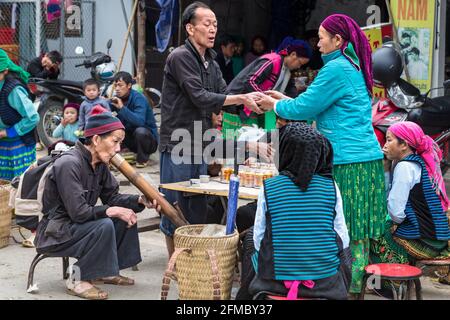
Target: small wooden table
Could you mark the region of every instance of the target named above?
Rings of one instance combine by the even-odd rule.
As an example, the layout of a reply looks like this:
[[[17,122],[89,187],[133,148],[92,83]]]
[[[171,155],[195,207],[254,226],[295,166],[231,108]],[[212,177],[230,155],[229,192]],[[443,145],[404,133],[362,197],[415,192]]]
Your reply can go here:
[[[229,194],[229,184],[220,182],[215,179],[211,179],[209,183],[202,184],[191,186],[189,181],[178,182],[174,183],[162,184],[161,183],[160,188],[169,190],[182,192],[186,196],[191,196],[200,194],[204,195],[219,196],[225,213],[222,220],[223,225],[225,223],[227,208],[227,198]],[[250,200],[258,200],[259,189],[254,188],[240,187],[239,190],[239,199]]]
[[[197,194],[210,195],[224,197],[228,197],[229,191],[229,183],[222,183],[216,180],[212,179],[209,183],[191,186],[189,181],[178,182],[174,183],[162,184],[159,186],[164,189],[183,192],[188,194]],[[260,190],[255,188],[239,187],[239,198],[249,200],[257,200],[259,191]]]

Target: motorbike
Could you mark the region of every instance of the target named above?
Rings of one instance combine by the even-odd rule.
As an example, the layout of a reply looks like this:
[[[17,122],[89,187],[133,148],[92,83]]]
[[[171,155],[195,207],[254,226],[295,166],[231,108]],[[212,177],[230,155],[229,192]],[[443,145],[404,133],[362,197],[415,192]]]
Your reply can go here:
[[[400,49],[393,43],[386,43],[374,53],[372,58],[373,64],[373,74],[375,84],[385,88],[387,93],[385,98],[374,99],[372,107],[372,122],[376,136],[382,148],[386,141],[386,133],[389,127],[395,123],[403,121],[411,121],[419,124],[426,134],[433,138],[442,151],[441,169],[443,174],[447,173],[450,163],[450,96],[446,95],[433,98],[428,97],[433,90],[445,89],[446,92],[450,87],[450,80],[445,81],[442,87],[437,88],[433,88],[424,94],[421,94],[420,90],[412,84],[402,79],[401,76],[403,72],[404,62]]]
[[[40,116],[40,120],[37,126],[37,132],[42,143],[47,147],[53,144],[57,140],[52,137],[53,130],[59,125],[62,116],[63,106],[70,102],[81,104],[83,100],[84,95],[82,82],[63,80],[51,80],[36,78],[30,78],[28,86],[31,92],[37,98],[34,102],[36,108]],[[111,91],[116,67],[109,54],[109,51],[112,45],[112,38],[107,43],[107,53],[97,52],[88,57],[86,57],[82,63],[75,65],[75,67],[83,67],[89,69],[92,78],[98,81],[100,85],[100,95],[106,97]],[[154,108],[159,107],[161,93],[157,90],[153,88],[146,88],[146,92],[150,99]],[[78,46],[75,50],[76,55],[84,55],[84,49]]]

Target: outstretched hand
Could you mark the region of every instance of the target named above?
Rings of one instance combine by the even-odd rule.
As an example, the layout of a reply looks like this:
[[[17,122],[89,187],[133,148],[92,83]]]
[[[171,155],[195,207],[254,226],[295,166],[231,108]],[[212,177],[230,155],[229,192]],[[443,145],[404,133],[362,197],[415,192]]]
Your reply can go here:
[[[258,97],[253,93],[248,93],[246,94],[242,94],[241,97],[241,103],[247,107],[254,112],[258,114],[262,114],[263,112],[256,103],[255,101]]]
[[[274,109],[275,105],[278,100],[270,96],[260,92],[255,92],[251,94],[255,95],[254,96],[255,102],[259,107],[261,109],[265,111],[269,111]]]

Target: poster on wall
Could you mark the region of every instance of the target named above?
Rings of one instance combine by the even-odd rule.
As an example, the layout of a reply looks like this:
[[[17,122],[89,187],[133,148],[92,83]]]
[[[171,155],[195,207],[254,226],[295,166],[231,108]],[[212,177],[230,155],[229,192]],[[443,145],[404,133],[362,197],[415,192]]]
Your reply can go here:
[[[423,94],[431,88],[432,77],[433,55],[434,36],[436,7],[436,0],[391,0],[391,6],[394,23],[397,28],[398,38],[404,59],[410,82],[420,89]]]
[[[375,51],[383,45],[383,39],[388,38],[392,39],[393,31],[391,23],[384,23],[372,25],[362,28],[366,35],[368,39],[373,53]],[[386,90],[382,87],[373,86],[373,95],[376,97],[386,97]]]

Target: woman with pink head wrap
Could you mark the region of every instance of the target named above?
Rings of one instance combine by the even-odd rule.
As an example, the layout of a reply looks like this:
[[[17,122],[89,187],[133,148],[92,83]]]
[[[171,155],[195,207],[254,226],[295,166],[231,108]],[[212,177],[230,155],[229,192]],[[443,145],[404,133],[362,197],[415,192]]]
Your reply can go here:
[[[448,241],[450,237],[450,232],[447,215],[449,203],[440,167],[441,151],[432,138],[424,134],[420,126],[412,122],[400,122],[391,126],[387,133],[387,140],[383,150],[387,158],[395,162],[388,198],[388,205],[389,219],[384,237],[372,246],[373,255],[383,262],[394,263],[407,263],[413,260],[433,259],[435,258],[450,259],[450,253],[448,249]]]

